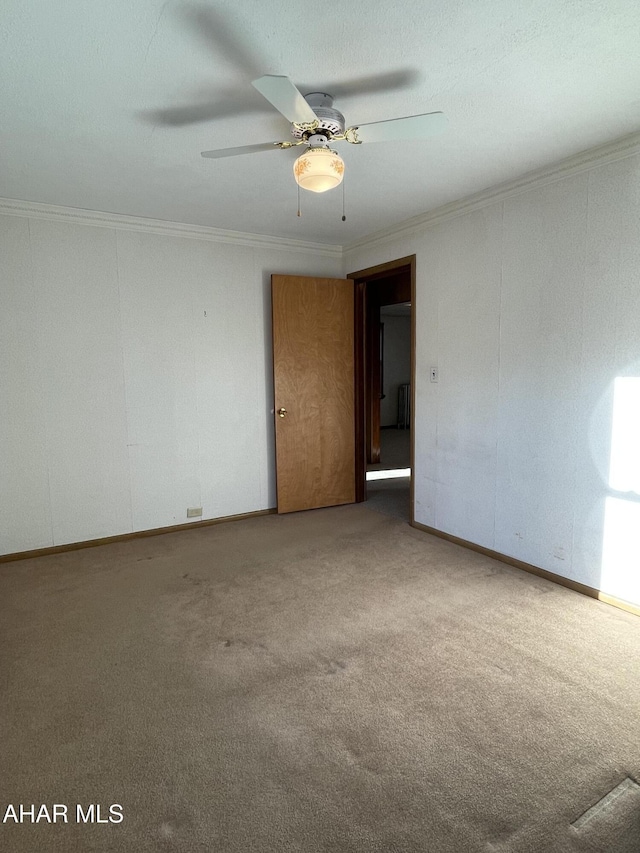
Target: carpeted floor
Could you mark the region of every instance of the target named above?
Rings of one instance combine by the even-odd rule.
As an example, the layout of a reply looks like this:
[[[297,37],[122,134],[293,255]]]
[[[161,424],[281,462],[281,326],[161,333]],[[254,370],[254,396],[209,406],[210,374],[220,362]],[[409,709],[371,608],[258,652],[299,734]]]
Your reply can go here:
[[[640,619],[421,532],[394,518],[358,505],[208,527],[0,566],[2,652],[0,807],[65,804],[69,823],[0,823],[0,849],[13,853],[111,851],[215,851],[221,853],[596,853],[639,853],[640,841]],[[92,804],[123,806],[122,823],[77,824],[76,807]]]
[[[366,489],[366,508],[395,517],[408,523],[410,519],[410,477],[402,477],[392,479],[372,481],[367,482]]]
[[[393,516],[406,522],[410,522],[410,477],[382,480],[371,480],[366,483],[367,508]],[[410,430],[381,429],[381,462],[367,465],[367,471],[378,471],[391,469],[406,468],[410,467]]]

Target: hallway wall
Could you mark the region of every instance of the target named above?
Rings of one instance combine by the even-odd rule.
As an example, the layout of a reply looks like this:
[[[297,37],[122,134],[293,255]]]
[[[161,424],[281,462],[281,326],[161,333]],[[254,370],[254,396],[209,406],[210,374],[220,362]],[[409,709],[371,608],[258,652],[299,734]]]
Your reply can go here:
[[[385,313],[384,305],[381,309],[381,321],[384,325],[384,351],[383,355],[384,377],[384,391],[385,397],[381,401],[380,423],[382,427],[389,426],[396,426],[398,421],[398,392],[399,386],[410,382],[411,366],[410,367],[411,321],[410,316],[399,316]]]

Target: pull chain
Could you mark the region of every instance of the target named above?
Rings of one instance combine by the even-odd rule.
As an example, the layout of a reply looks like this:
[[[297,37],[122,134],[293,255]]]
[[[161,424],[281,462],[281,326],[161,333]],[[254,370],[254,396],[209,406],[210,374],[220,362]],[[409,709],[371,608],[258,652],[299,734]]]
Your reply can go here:
[[[345,183],[344,178],[343,176],[342,185],[342,221],[344,222],[346,221],[345,208]]]
[[[301,185],[297,184],[297,204],[298,202],[297,215],[299,217],[301,217],[300,202],[300,186]]]

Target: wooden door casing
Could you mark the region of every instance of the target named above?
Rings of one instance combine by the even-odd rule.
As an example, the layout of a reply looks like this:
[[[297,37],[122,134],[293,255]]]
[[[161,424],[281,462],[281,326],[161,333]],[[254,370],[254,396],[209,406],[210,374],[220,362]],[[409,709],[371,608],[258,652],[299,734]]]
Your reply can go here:
[[[371,450],[371,403],[369,362],[372,356],[369,345],[370,338],[367,327],[368,302],[375,297],[379,305],[406,301],[411,303],[411,463],[410,468],[414,471],[414,453],[415,369],[416,314],[415,310],[416,292],[416,255],[406,257],[349,273],[348,278],[354,281],[356,300],[355,334],[356,342],[356,501],[366,501],[366,462]],[[410,495],[410,520],[414,524],[414,478],[412,475]]]

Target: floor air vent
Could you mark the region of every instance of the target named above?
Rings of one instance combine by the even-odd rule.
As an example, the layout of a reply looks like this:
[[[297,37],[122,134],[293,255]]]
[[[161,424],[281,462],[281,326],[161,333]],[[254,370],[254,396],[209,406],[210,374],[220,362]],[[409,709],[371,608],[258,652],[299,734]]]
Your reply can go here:
[[[640,785],[634,779],[627,777],[575,820],[570,826],[589,844],[589,849],[611,853],[640,853]]]

